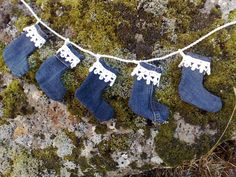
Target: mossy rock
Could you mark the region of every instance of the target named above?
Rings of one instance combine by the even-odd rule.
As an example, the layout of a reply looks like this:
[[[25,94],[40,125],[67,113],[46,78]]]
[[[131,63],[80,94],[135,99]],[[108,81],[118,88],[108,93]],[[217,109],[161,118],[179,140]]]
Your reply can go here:
[[[32,110],[27,101],[27,97],[19,81],[20,80],[13,80],[7,87],[0,95],[2,100],[3,106],[3,117],[6,118],[13,118],[17,116],[18,115],[25,115],[31,113],[32,113],[33,110]]]
[[[146,9],[148,1],[123,1],[119,0],[113,1],[77,1],[59,0],[55,1],[43,0],[38,0],[34,2],[40,10],[42,19],[48,22],[52,28],[63,34],[67,34],[72,40],[95,52],[110,54],[127,58],[142,59],[158,56],[183,47],[191,43],[218,26],[224,24],[221,15],[221,9],[217,6],[212,8],[209,14],[201,12],[205,2],[201,0],[195,2],[188,0],[170,0],[162,4],[165,10],[161,14],[153,13]],[[221,31],[213,35],[189,50],[202,55],[212,57],[212,74],[205,77],[204,84],[207,90],[222,98],[223,108],[219,113],[208,113],[181,101],[178,92],[178,85],[180,81],[181,73],[178,68],[181,58],[177,56],[161,62],[152,62],[156,65],[162,65],[165,69],[161,82],[161,87],[156,91],[155,95],[161,103],[166,104],[170,109],[169,123],[164,125],[158,125],[139,117],[132,112],[128,106],[128,101],[133,81],[130,75],[135,65],[131,64],[127,65],[109,60],[107,62],[120,69],[121,73],[118,77],[117,82],[113,87],[107,89],[104,98],[116,110],[116,130],[136,132],[141,129],[144,131],[143,138],[148,140],[151,136],[151,129],[159,129],[153,145],[157,154],[163,161],[162,166],[177,166],[203,155],[212,148],[224,130],[235,106],[235,95],[233,89],[236,84],[236,47],[235,43],[236,37],[236,28],[232,27]],[[90,159],[80,156],[81,150],[74,150],[75,157],[71,156],[65,158],[79,164],[84,174],[88,176],[97,172],[104,175],[109,171],[115,170],[116,165],[110,155],[117,151],[128,151],[131,145],[129,141],[131,133],[116,132],[108,139],[101,141],[97,146],[98,152]],[[69,71],[62,77],[68,91],[65,100],[69,111],[80,119],[87,116],[90,123],[96,126],[95,132],[104,136],[111,132],[106,125],[100,124],[74,96],[75,91],[82,83],[88,75],[88,68],[95,60],[87,55],[85,61],[74,69]],[[20,113],[27,103],[18,81],[14,81],[2,94],[6,111],[5,116],[12,116]],[[188,125],[197,126],[204,130],[208,127],[217,132],[213,135],[203,133],[197,137],[195,143],[190,144],[175,137],[177,126],[175,116],[177,112]],[[57,44],[49,43],[47,47],[34,54],[31,61],[32,69],[25,78],[28,82],[35,83],[34,76],[41,63],[45,60],[49,50],[61,46]],[[221,141],[229,139],[235,130],[236,124],[236,117],[234,116],[226,133]],[[19,30],[29,23],[30,19],[20,12],[16,25]],[[66,132],[73,141],[75,146],[79,146],[73,133]],[[235,19],[235,10],[228,15],[230,20]],[[148,169],[153,168],[153,164],[147,163],[142,167]],[[129,166],[139,169],[137,162],[133,161]],[[139,160],[144,162],[150,156],[142,155]],[[12,103],[13,99],[18,99],[18,103]],[[12,108],[17,108],[12,115]],[[56,43],[55,38],[50,39]],[[57,162],[56,167],[61,166]],[[44,162],[50,164],[54,162]],[[43,154],[40,158],[47,155]],[[0,70],[2,65],[0,61]],[[141,118],[143,121],[138,122]],[[43,152],[35,152],[40,154]]]

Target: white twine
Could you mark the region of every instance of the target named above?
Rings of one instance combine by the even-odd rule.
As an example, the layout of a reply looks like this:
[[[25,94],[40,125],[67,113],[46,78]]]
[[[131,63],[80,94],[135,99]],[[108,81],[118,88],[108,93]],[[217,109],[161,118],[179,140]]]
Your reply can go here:
[[[28,9],[35,18],[38,21],[36,22],[41,24],[55,35],[65,41],[72,44],[72,45],[85,53],[87,53],[93,56],[98,59],[99,58],[108,58],[116,60],[127,63],[133,63],[138,64],[141,62],[149,62],[161,60],[164,60],[171,57],[181,53],[182,52],[194,46],[210,36],[215,33],[223,29],[236,24],[236,20],[225,24],[216,28],[208,33],[189,45],[183,48],[166,55],[161,57],[153,58],[145,60],[132,60],[124,59],[114,56],[102,54],[97,54],[89,50],[85,49],[81,47],[77,44],[71,41],[67,38],[66,38],[55,31],[42,21],[28,4],[23,0],[20,1],[28,8]]]

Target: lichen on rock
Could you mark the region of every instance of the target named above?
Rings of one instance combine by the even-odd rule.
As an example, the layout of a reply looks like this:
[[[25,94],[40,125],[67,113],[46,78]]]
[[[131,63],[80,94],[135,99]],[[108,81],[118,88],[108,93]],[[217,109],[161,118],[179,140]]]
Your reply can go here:
[[[156,99],[170,108],[169,124],[158,125],[134,114],[128,106],[128,101],[133,83],[133,79],[130,75],[135,65],[113,61],[108,59],[108,63],[120,70],[115,86],[107,89],[103,96],[106,101],[114,108],[116,115],[114,119],[104,123],[98,122],[74,96],[75,91],[82,83],[89,73],[88,69],[96,59],[85,54],[86,59],[75,68],[65,73],[62,79],[68,91],[63,103],[56,102],[47,98],[40,89],[35,79],[35,74],[42,62],[55,53],[63,43],[54,37],[43,47],[32,54],[29,58],[30,71],[22,79],[16,79],[10,75],[1,55],[0,60],[0,94],[2,98],[0,102],[0,172],[6,176],[13,176],[17,174],[27,176],[35,176],[39,175],[47,177],[60,176],[122,176],[136,173],[162,166],[176,166],[205,154],[210,149],[220,136],[224,129],[232,112],[235,100],[233,89],[235,85],[236,62],[235,58],[236,54],[236,31],[234,26],[211,36],[189,51],[212,57],[212,74],[205,77],[204,86],[210,91],[222,98],[224,105],[222,111],[213,114],[202,111],[181,101],[178,94],[178,86],[181,75],[178,65],[181,59],[177,56],[164,61],[152,63],[158,66],[162,66],[164,70],[161,81],[161,85],[155,93]],[[37,0],[29,3],[40,16],[46,22],[54,29],[82,46],[95,52],[104,53],[131,59],[144,59],[161,56],[186,46],[208,32],[227,21],[236,20],[235,2],[192,0],[134,0],[93,1],[59,0],[55,1],[43,0]],[[35,22],[23,5],[14,0],[0,2],[3,16],[2,23],[0,27],[0,54],[2,54],[4,47],[20,33],[22,28]],[[236,120],[234,117],[230,126],[224,137],[225,140],[235,135]]]
[[[58,150],[57,149],[57,154],[58,156],[63,158],[64,156],[71,155],[73,150],[74,146],[71,141],[66,135],[66,134],[62,132],[57,136],[56,136],[53,142],[53,146],[57,148]]]

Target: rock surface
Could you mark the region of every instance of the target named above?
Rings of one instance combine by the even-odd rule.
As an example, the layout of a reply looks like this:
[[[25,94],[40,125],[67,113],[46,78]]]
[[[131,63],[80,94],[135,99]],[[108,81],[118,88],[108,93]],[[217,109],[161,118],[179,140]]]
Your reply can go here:
[[[235,70],[235,41],[232,42],[231,37],[236,40],[236,30],[231,29],[209,39],[205,44],[194,50],[207,55],[215,55],[213,73],[206,82],[207,87],[222,97],[225,107],[221,113],[213,114],[207,113],[179,101],[177,90],[177,82],[181,74],[176,71],[179,60],[156,63],[161,64],[166,71],[163,76],[161,87],[156,95],[160,101],[168,105],[171,111],[170,119],[168,124],[162,125],[151,123],[143,118],[133,114],[127,107],[128,99],[132,81],[129,75],[133,68],[120,63],[110,62],[121,68],[121,75],[118,79],[116,86],[108,89],[104,96],[108,99],[117,112],[117,117],[105,123],[100,123],[81,105],[74,98],[74,91],[86,77],[93,59],[88,56],[82,66],[65,74],[64,82],[68,89],[68,95],[63,103],[52,101],[40,90],[34,79],[35,73],[40,65],[48,56],[52,55],[62,43],[53,38],[49,43],[30,57],[29,62],[31,69],[29,73],[21,79],[13,77],[5,66],[2,58],[0,64],[0,95],[7,95],[6,89],[15,81],[21,86],[28,105],[22,113],[12,117],[4,117],[4,111],[8,108],[1,97],[0,102],[0,176],[34,177],[39,176],[50,177],[59,176],[63,177],[76,176],[121,176],[134,174],[159,167],[177,166],[186,161],[202,155],[211,148],[221,134],[226,125],[231,114],[235,98],[232,89],[236,81]],[[50,25],[63,34],[76,40],[92,50],[106,53],[106,52],[126,58],[144,58],[163,55],[186,45],[212,29],[216,26],[230,19],[235,19],[236,1],[225,2],[220,0],[194,1],[153,0],[125,1],[103,1],[95,3],[94,1],[70,1],[60,0],[53,5],[47,0],[38,0],[31,4],[34,8]],[[0,24],[1,53],[5,46],[19,34],[23,27],[33,23],[33,18],[25,15],[29,13],[23,5],[17,2],[1,1]],[[236,121],[234,118],[226,138],[230,138],[235,130]],[[225,67],[230,71],[225,74]],[[207,18],[210,22],[206,23]]]

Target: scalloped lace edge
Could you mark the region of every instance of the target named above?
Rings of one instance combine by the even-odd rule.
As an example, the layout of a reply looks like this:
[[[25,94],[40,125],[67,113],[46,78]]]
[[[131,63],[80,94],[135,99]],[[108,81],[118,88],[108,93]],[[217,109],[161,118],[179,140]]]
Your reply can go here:
[[[155,85],[159,86],[160,83],[161,73],[159,73],[155,71],[149,70],[143,67],[139,64],[137,64],[139,65],[135,68],[131,74],[132,76],[136,75],[137,76],[137,80],[141,80],[142,79],[146,80],[146,84],[148,85],[151,84],[152,81],[153,85]]]
[[[69,48],[65,43],[57,52],[58,53],[60,53],[60,57],[64,58],[65,60],[66,61],[70,63],[70,67],[73,68],[77,66],[80,62],[81,61]]]
[[[113,85],[115,81],[117,76],[112,72],[108,70],[98,61],[96,61],[93,65],[93,66],[89,68],[89,72],[93,72],[95,74],[99,75],[99,80],[104,80],[104,82],[110,82],[110,84],[108,85],[112,86],[113,86]]]
[[[208,74],[209,76],[211,73],[210,63],[211,62],[203,61],[199,59],[194,58],[188,55],[185,55],[182,60],[180,64],[179,63],[179,67],[190,67],[192,71],[193,71],[197,69],[200,73],[204,73],[203,72]]]
[[[23,30],[25,33],[26,31],[26,37],[30,38],[30,41],[34,43],[35,47],[41,48],[46,42],[46,41],[38,32],[35,26],[36,25],[32,25],[32,26],[25,27]]]

